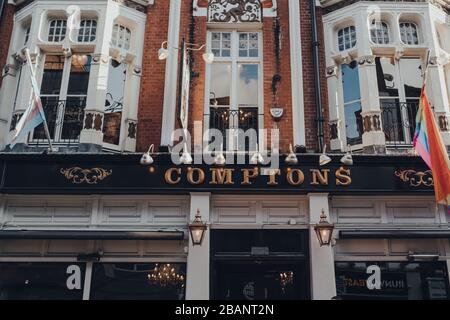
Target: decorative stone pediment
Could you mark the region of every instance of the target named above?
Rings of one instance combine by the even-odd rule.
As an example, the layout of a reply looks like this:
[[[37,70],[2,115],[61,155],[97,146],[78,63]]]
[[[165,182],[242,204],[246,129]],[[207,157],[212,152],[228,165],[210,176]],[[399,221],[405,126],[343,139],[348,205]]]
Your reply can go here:
[[[212,23],[237,23],[262,22],[263,17],[275,17],[277,14],[277,0],[194,0],[193,4],[194,14],[196,16],[206,16],[208,21]]]

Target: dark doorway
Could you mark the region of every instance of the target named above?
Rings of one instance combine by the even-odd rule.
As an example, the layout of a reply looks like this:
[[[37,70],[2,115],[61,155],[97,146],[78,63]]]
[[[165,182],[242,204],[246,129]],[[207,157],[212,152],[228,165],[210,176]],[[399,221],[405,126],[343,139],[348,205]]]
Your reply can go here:
[[[212,299],[218,300],[301,300],[310,298],[308,246],[308,231],[298,230],[213,230],[211,235],[212,245],[212,272],[211,291]]]

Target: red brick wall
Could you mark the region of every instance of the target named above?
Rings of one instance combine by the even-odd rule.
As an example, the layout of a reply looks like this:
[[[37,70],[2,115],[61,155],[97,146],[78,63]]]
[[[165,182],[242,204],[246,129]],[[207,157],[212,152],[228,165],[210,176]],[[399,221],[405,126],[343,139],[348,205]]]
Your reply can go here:
[[[306,148],[318,151],[318,135],[316,119],[317,117],[316,113],[314,67],[313,63],[311,27],[310,1],[300,1],[301,38],[302,44],[303,81],[304,91],[305,119],[305,124]],[[321,9],[317,7],[317,23],[319,30],[320,47],[321,91],[323,111],[323,115],[325,119],[324,125],[325,137],[325,141],[328,145],[329,140],[328,111],[327,84],[325,76],[325,59],[323,26]]]
[[[7,4],[3,13],[2,18],[0,22],[0,70],[4,70],[3,69],[7,62],[7,58],[13,27],[13,17],[15,10],[15,5]],[[2,79],[0,76],[0,88],[2,83]]]
[[[264,125],[268,132],[268,138],[267,145],[270,149],[270,130],[278,128],[280,131],[280,151],[286,151],[290,143],[293,143],[292,101],[291,78],[290,51],[289,16],[289,12],[288,1],[278,1],[278,13],[280,34],[276,34],[275,30],[276,26],[276,18],[265,18],[263,23],[264,53],[263,65],[264,71]],[[270,109],[276,104],[284,109],[284,115],[280,122],[275,122],[270,113]],[[278,73],[281,77],[281,81],[278,83],[277,98],[274,100],[272,88],[272,83],[273,77]],[[277,57],[276,47],[277,38],[279,38],[279,44],[280,50],[278,58]],[[277,60],[279,64],[279,70],[277,70]]]
[[[169,13],[169,1],[155,1],[154,5],[148,9],[147,23],[144,41],[144,56],[143,61],[139,105],[138,118],[137,151],[143,151],[147,149],[150,144],[155,144],[158,149],[160,143],[164,94],[165,70],[166,62],[158,60],[158,51],[162,42],[167,40],[167,36]]]
[[[289,144],[293,142],[293,130],[290,53],[289,16],[288,1],[279,0],[278,5],[279,24],[281,28],[281,47],[278,72],[282,78],[278,88],[277,102],[273,100],[272,85],[273,76],[277,73],[275,18],[264,18],[263,29],[264,53],[263,57],[264,89],[264,124],[266,129],[280,128],[280,150],[286,151]],[[143,151],[152,143],[158,146],[160,141],[164,91],[165,62],[157,60],[157,52],[162,42],[167,39],[167,32],[169,8],[169,1],[157,1],[154,6],[149,9],[145,42],[145,52],[142,77],[139,113],[138,146],[138,151]],[[306,136],[306,147],[313,150],[317,150],[317,134],[314,77],[311,37],[311,22],[309,1],[300,1],[301,11],[301,27],[305,114]],[[204,121],[205,62],[201,59],[203,51],[193,52],[193,72],[200,76],[193,78],[191,85],[189,115],[189,128],[192,134],[192,128],[194,121]],[[180,32],[180,43],[183,36],[186,41],[200,45],[205,43],[207,30],[206,23],[206,17],[198,17],[192,18],[192,0],[182,1]],[[325,140],[329,142],[327,90],[325,75],[323,36],[321,12],[318,7],[318,23],[321,42],[320,46],[322,95],[323,101],[323,114],[326,120],[324,124],[325,134]],[[285,114],[280,122],[275,122],[270,115],[270,109],[275,103],[284,108]]]

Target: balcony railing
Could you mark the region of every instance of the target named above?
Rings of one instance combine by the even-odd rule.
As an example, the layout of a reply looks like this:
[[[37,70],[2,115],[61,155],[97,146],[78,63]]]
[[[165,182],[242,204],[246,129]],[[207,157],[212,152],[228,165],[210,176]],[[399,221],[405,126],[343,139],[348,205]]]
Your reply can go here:
[[[77,96],[75,97],[67,97],[67,100],[60,100],[56,97],[41,97],[51,139],[55,145],[70,147],[79,143],[80,134],[83,127],[84,112],[86,104],[86,96]],[[30,139],[30,144],[35,146],[48,144],[43,125],[39,125],[34,131]]]
[[[392,101],[385,101],[381,100],[382,117],[383,129],[385,136],[387,148],[406,148],[412,146],[416,125],[416,117],[419,105],[419,100],[410,100],[406,102]]]
[[[210,115],[205,115],[205,117],[209,117],[209,128],[219,130],[223,136],[223,140],[224,148],[226,148],[228,140],[227,130],[234,130],[239,129],[245,132],[251,129],[255,130],[256,135],[256,139],[258,139],[259,119],[258,108],[241,108],[238,110],[231,110],[227,108],[218,108],[210,107]],[[248,150],[250,141],[246,138],[245,145],[245,150]],[[235,146],[237,141],[235,141],[234,144]]]

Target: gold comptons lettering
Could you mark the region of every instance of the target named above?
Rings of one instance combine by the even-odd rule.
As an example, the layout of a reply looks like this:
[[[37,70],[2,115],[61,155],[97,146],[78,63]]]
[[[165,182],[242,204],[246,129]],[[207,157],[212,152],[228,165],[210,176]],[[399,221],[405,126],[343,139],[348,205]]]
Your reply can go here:
[[[267,185],[272,186],[277,186],[278,184],[277,177],[280,176],[281,173],[280,170],[270,170],[269,175],[269,183],[268,181]]]
[[[311,186],[312,185],[329,185],[329,175],[330,171],[331,170],[327,169],[322,170],[315,169],[311,170],[312,178]]]
[[[290,185],[294,186],[298,186],[303,184],[305,179],[304,173],[300,170],[298,169],[294,169],[288,168],[287,171],[287,181]]]
[[[187,179],[190,184],[194,185],[198,185],[204,183],[205,179],[205,174],[203,170],[198,168],[188,168],[187,173]]]
[[[342,167],[336,171],[336,185],[339,186],[348,186],[352,184],[351,171],[350,169],[346,169]]]
[[[214,169],[210,169],[212,175],[210,184],[215,185],[232,185],[234,184],[233,177],[234,169],[212,168]]]
[[[181,180],[181,176],[180,178],[181,172],[181,168],[170,168],[172,169],[168,169],[165,173],[165,180],[167,184],[173,185],[178,184]],[[173,177],[173,174],[176,173],[177,173],[177,177],[174,181]]]
[[[251,169],[243,169],[241,170],[243,174],[243,180],[241,184],[242,185],[252,185],[252,183],[250,180],[250,179],[254,179],[258,177],[259,173],[259,168],[255,167],[257,168]]]
[[[241,169],[242,177],[235,175],[236,169],[228,168],[210,168],[209,171],[211,175],[210,182],[206,180],[206,171],[200,168],[190,167],[186,169],[186,173],[182,172],[184,171],[181,167],[167,169],[164,175],[166,184],[175,185],[181,183],[184,173],[188,183],[192,185],[198,185],[206,183],[210,185],[234,185],[239,182],[234,179],[242,179],[240,184],[244,186],[251,186],[260,175],[260,169],[256,167],[252,169]],[[328,186],[330,182],[331,169],[310,169],[310,186]],[[304,172],[300,169],[292,168],[287,168],[283,176],[288,184],[292,186],[302,186],[306,181]],[[353,182],[350,169],[341,167],[334,172],[335,185],[345,187],[350,186]],[[267,186],[276,186],[280,185],[281,170],[277,169],[266,169],[268,174],[267,181]]]

